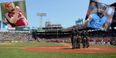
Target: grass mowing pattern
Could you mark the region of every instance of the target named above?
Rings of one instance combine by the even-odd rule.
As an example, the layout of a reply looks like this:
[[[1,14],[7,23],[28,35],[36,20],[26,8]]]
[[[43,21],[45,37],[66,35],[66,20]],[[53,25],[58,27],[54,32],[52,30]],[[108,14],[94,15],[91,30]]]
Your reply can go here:
[[[0,58],[116,58],[116,54],[87,54],[73,53],[55,53],[41,52],[31,52],[25,51],[21,49],[17,48],[0,48]]]
[[[23,47],[21,46],[25,47],[40,46],[63,46],[60,44],[54,43],[56,44],[52,43],[17,43],[15,44],[0,44],[0,58],[116,58],[116,54],[115,53],[113,54],[90,54],[76,53],[60,53],[50,52],[52,53],[48,52],[31,52],[24,50],[20,48],[4,48],[6,47]],[[2,46],[3,48],[1,48]]]
[[[9,44],[0,44],[0,47],[28,47],[41,46],[63,46],[63,44],[57,43],[13,43]]]

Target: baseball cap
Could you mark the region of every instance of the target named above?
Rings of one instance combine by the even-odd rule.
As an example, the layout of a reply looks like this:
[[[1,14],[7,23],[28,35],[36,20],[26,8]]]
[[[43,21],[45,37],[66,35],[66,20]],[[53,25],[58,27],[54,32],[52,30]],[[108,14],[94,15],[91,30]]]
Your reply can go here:
[[[107,5],[102,3],[98,3],[98,8],[105,10],[106,10],[107,6]]]

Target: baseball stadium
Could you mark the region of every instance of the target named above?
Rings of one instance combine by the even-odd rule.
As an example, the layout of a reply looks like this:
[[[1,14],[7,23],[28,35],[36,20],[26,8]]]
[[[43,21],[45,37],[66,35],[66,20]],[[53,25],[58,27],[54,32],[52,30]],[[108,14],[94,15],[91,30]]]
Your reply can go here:
[[[5,0],[1,1],[0,2],[0,50],[0,58],[116,58],[116,1],[112,0],[102,0],[88,0],[84,2],[85,1],[78,0],[80,1],[74,0],[69,0],[71,1],[63,0],[53,0],[55,1],[39,0],[36,1],[32,0]],[[70,18],[71,16],[73,17],[78,15],[78,19]],[[48,16],[49,17],[56,17],[51,19],[44,19]],[[67,19],[67,21],[62,19]],[[69,20],[67,18],[72,19],[68,21]],[[56,20],[51,20],[54,19]]]

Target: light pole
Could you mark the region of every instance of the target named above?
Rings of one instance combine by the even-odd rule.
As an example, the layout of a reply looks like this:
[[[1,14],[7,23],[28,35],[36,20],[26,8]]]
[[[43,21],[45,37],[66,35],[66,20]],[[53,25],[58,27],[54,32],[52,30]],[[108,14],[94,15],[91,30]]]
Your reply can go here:
[[[39,25],[41,31],[42,29],[43,25],[42,27],[43,23],[43,16],[47,16],[47,14],[45,13],[37,13],[37,16],[40,16],[40,27]]]

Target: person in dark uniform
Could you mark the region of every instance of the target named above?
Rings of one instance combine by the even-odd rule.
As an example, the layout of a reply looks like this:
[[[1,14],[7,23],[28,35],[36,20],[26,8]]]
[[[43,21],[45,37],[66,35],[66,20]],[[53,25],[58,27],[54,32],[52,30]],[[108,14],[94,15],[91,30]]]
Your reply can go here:
[[[37,37],[37,30],[33,30],[32,33],[32,38],[35,40],[37,40],[37,42],[40,42],[38,38]]]
[[[80,38],[80,33],[77,29],[77,35],[76,44],[76,48],[78,48],[79,50],[80,46],[80,40],[81,36]]]
[[[80,48],[80,42],[78,33],[79,33],[76,29],[72,29],[71,36],[72,49],[79,48]]]
[[[89,46],[89,42],[88,38],[87,33],[88,32],[84,31],[82,33],[82,42],[83,48],[88,48]]]

